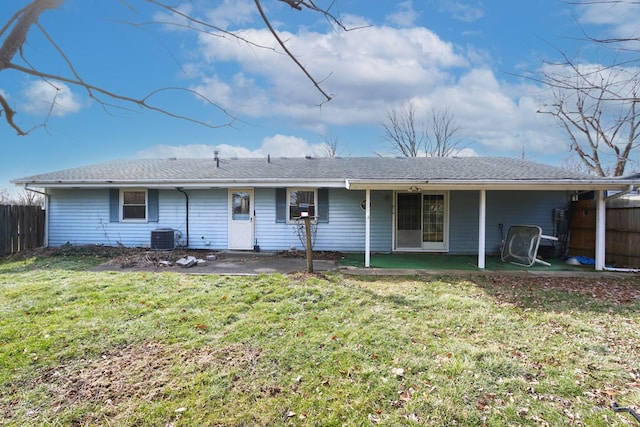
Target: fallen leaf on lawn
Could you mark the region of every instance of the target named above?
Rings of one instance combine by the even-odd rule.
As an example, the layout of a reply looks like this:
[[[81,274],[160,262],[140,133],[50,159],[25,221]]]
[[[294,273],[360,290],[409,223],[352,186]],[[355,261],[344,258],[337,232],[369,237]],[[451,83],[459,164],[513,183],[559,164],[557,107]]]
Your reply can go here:
[[[400,400],[407,402],[411,400],[412,400],[413,394],[414,394],[414,390],[411,388],[405,390],[399,391],[399,394]]]
[[[402,368],[392,368],[392,372],[395,376],[402,377],[404,376],[404,369]]]

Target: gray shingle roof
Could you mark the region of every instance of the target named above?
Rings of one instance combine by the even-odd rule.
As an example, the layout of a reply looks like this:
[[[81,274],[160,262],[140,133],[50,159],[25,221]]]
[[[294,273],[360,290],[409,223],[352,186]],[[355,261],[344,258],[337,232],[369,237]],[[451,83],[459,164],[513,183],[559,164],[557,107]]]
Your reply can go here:
[[[265,158],[244,158],[220,159],[218,168],[214,159],[138,159],[120,160],[37,175],[20,179],[20,181],[79,180],[145,180],[154,179],[187,180],[262,179],[308,178],[313,179],[445,179],[531,179],[554,178],[585,178],[585,175],[556,167],[510,158],[494,158],[476,157],[426,158],[350,157],[345,158],[271,158],[270,162]]]
[[[409,158],[404,157],[288,158],[271,158],[269,162],[266,158],[221,158],[218,163],[213,158],[203,159],[137,159],[121,160],[37,175],[16,179],[14,183],[45,187],[49,186],[78,184],[111,185],[119,183],[140,184],[166,183],[187,185],[198,183],[223,184],[231,182],[262,183],[276,182],[281,183],[320,182],[344,185],[345,180],[381,182],[386,181],[454,181],[467,182],[476,181],[529,182],[554,180],[591,181],[600,179],[582,173],[548,165],[512,158],[490,157]]]

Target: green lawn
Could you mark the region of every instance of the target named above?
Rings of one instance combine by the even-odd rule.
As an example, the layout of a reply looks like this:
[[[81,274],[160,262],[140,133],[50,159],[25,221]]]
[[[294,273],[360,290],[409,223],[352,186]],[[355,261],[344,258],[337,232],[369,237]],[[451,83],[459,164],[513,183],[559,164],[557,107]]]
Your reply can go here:
[[[627,426],[636,423],[629,414],[613,412],[611,405],[614,400],[621,406],[640,405],[640,285],[638,279],[569,279],[496,277],[490,278],[353,277],[334,273],[323,275],[200,276],[170,273],[88,272],[101,259],[71,255],[0,261],[0,424],[11,426],[107,425],[112,426],[277,426],[442,425],[488,426],[547,425]]]

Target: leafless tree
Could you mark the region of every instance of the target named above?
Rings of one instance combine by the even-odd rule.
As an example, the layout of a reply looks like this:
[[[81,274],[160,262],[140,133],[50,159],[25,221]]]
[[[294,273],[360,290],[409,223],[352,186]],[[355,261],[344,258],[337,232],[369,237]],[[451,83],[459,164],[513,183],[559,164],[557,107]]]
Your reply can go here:
[[[626,166],[633,151],[638,145],[640,134],[640,120],[637,95],[640,88],[640,81],[635,77],[621,79],[622,69],[614,73],[609,72],[605,76],[601,69],[587,74],[577,66],[572,68],[574,74],[568,77],[547,72],[545,76],[545,82],[552,87],[554,102],[543,107],[540,112],[552,115],[566,132],[569,138],[571,151],[575,152],[580,160],[589,171],[598,176],[624,176]],[[621,93],[622,87],[629,92]]]
[[[327,157],[334,158],[339,156],[342,154],[342,150],[340,146],[340,141],[335,137],[327,137],[323,142],[320,149],[322,157]]]
[[[623,176],[638,144],[640,135],[640,112],[638,108],[640,85],[640,69],[636,66],[640,58],[637,43],[640,39],[636,37],[622,37],[600,38],[591,37],[583,30],[585,41],[606,48],[606,52],[611,54],[608,63],[601,65],[594,65],[578,59],[573,59],[563,52],[559,51],[561,60],[545,64],[539,81],[552,91],[552,101],[542,106],[538,112],[552,115],[568,135],[570,151],[574,152],[581,163],[589,172],[598,176]],[[595,3],[615,6],[621,4],[640,5],[638,1],[612,0],[585,1],[567,2],[578,7]]]
[[[5,189],[1,189],[0,187],[0,205],[5,205],[12,204],[11,202],[11,198],[7,190]]]
[[[31,206],[44,206],[44,195],[38,192],[32,191],[26,189],[22,189],[24,190],[17,196],[16,200],[16,204],[20,205]]]
[[[448,157],[459,152],[462,147],[462,139],[460,138],[461,128],[454,116],[452,110],[448,109],[433,110],[431,120],[431,132],[427,134],[425,149],[427,157]]]
[[[394,149],[406,157],[416,157],[421,155],[427,137],[425,128],[417,122],[415,105],[410,102],[404,107],[399,109],[395,107],[391,108],[387,113],[386,121],[382,124],[384,131],[384,139],[391,143]]]
[[[81,88],[94,100],[106,109],[117,108],[126,108],[127,105],[155,111],[171,117],[191,121],[209,127],[219,127],[230,123],[214,125],[160,106],[153,102],[157,96],[166,91],[180,91],[192,94],[225,113],[232,122],[234,118],[221,108],[216,102],[188,88],[174,87],[159,88],[141,97],[135,97],[115,92],[92,83],[78,72],[73,64],[73,60],[39,22],[41,15],[59,8],[66,0],[32,0],[22,7],[5,4],[5,9],[16,7],[15,11],[0,28],[0,71],[12,70],[41,79],[60,93],[62,85],[69,85]],[[167,2],[159,0],[146,0],[145,4],[150,4],[175,18],[172,22],[154,22],[155,24],[172,25],[224,39],[230,39],[256,48],[275,49],[271,47],[258,45],[244,37],[242,33],[226,30],[194,15],[186,14],[181,7],[181,2]],[[27,56],[27,38],[30,32],[36,30],[40,31],[48,41],[51,47],[66,64],[67,72],[63,74],[35,67]],[[280,47],[304,74],[326,102],[331,99],[331,95],[325,92],[320,83],[298,60],[295,52],[291,52],[270,21],[262,6],[263,0],[254,0],[256,8],[265,24]],[[273,0],[288,4],[295,11],[308,11],[320,14],[332,24],[347,31],[337,16],[333,15],[330,9],[334,2],[329,2],[327,8],[319,7],[314,0]],[[4,121],[19,135],[27,135],[32,129],[25,129],[16,120],[16,112],[0,90],[0,114],[4,116]],[[135,10],[136,0],[119,0],[124,7]],[[50,116],[56,101],[54,98],[50,108]],[[47,119],[39,126],[46,126]]]
[[[14,194],[10,194],[6,189],[0,189],[0,205],[13,205],[36,206],[44,206],[44,197],[42,194],[24,189],[19,193]]]
[[[395,150],[407,157],[415,157],[423,155],[430,157],[447,157],[457,153],[462,149],[461,128],[457,122],[454,113],[448,108],[432,110],[430,118],[426,122],[417,120],[415,105],[410,102],[402,109],[392,108],[387,112],[387,120],[382,124],[384,131],[384,138],[391,143]]]

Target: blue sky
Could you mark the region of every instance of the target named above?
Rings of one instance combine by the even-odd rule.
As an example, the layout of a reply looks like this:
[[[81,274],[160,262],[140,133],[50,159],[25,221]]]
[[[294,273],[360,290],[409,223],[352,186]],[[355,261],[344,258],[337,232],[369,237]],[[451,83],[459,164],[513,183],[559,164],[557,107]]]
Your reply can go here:
[[[535,113],[550,95],[534,82],[517,76],[540,70],[543,59],[557,59],[557,49],[597,64],[601,53],[582,39],[580,27],[595,36],[635,34],[640,18],[640,7],[594,4],[580,7],[557,0],[506,1],[419,0],[407,1],[336,0],[334,11],[347,26],[357,28],[346,33],[331,27],[320,16],[307,11],[299,12],[276,0],[263,0],[266,12],[298,58],[335,98],[319,107],[322,97],[287,57],[276,51],[152,22],[167,21],[161,10],[140,0],[66,0],[59,9],[48,11],[39,20],[85,81],[123,95],[141,97],[159,88],[181,87],[199,91],[221,107],[216,109],[184,91],[166,91],[151,99],[160,106],[220,127],[213,129],[128,105],[126,109],[107,107],[91,99],[79,87],[61,86],[51,116],[46,119],[53,98],[50,84],[6,69],[0,75],[0,90],[19,113],[17,120],[25,129],[45,123],[27,136],[18,136],[0,119],[0,137],[3,153],[0,162],[0,188],[11,189],[10,179],[116,159],[139,157],[212,157],[215,149],[224,157],[319,155],[322,141],[337,140],[341,156],[396,155],[390,143],[384,140],[381,124],[390,108],[401,107],[410,102],[425,116],[433,109],[451,108],[465,138],[467,155],[525,157],[530,160],[560,165],[569,155],[567,137],[549,116]],[[275,47],[275,43],[260,19],[252,0],[222,0],[184,2],[184,10],[230,31],[238,31],[258,45]],[[30,62],[53,74],[70,75],[69,68],[36,28],[29,35],[23,54]],[[0,13],[7,18],[28,1],[0,2]],[[635,161],[628,172],[640,170]]]

